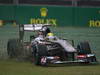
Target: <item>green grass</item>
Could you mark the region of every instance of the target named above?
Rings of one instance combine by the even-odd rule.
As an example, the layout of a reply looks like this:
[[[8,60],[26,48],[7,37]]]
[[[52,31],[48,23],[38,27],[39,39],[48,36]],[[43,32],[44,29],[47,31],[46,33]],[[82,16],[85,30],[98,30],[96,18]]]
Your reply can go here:
[[[81,66],[75,65],[77,66],[73,65],[72,66],[70,65],[61,66],[61,65],[57,67],[58,66],[54,67],[49,67],[51,66],[47,67],[37,66],[34,65],[30,62],[20,62],[9,60],[5,60],[7,61],[4,60],[2,61],[0,61],[0,75],[100,75],[100,65],[81,65],[83,66],[79,65]]]

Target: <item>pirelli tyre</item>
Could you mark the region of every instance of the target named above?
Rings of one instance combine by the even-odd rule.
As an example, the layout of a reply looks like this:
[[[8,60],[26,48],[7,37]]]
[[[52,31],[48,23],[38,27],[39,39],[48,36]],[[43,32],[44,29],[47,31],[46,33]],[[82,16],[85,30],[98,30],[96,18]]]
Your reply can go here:
[[[35,47],[33,51],[34,60],[34,64],[37,65],[42,65],[44,63],[42,62],[41,61],[42,57],[49,55],[48,54],[46,45],[38,44],[37,44],[33,47]]]
[[[90,54],[91,53],[91,49],[90,48],[89,42],[85,41],[82,41],[84,42],[80,42],[77,46],[78,52],[80,54]]]
[[[17,58],[21,56],[23,48],[23,46],[19,39],[9,39],[7,45],[7,52],[9,57],[12,58]]]

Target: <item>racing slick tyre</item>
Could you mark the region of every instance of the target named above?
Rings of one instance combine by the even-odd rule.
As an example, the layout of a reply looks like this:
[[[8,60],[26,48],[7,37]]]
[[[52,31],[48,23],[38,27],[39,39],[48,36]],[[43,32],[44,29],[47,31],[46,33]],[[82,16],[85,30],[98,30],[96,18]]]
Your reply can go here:
[[[33,54],[34,60],[34,64],[37,65],[42,65],[42,64],[41,60],[44,58],[41,58],[48,55],[46,46],[41,44],[36,44],[34,47]]]
[[[40,65],[41,55],[40,57],[38,53],[35,53],[34,58],[34,64],[36,65]]]
[[[78,54],[87,54],[91,53],[91,51],[89,43],[86,41],[82,42],[80,42],[77,46]]]
[[[7,45],[7,52],[9,57],[12,58],[16,58],[20,56],[21,55],[23,46],[22,45],[19,39],[9,39]]]

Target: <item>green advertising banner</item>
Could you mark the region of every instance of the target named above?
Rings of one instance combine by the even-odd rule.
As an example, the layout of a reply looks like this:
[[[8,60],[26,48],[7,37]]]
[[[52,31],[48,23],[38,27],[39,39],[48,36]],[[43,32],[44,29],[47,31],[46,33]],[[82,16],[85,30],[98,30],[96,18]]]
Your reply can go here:
[[[47,6],[41,5],[42,6],[37,5],[33,6],[35,5],[17,5],[19,6],[15,5],[0,5],[0,20],[14,20],[19,24],[34,24],[39,23],[37,24],[42,23],[42,24],[46,23],[53,24],[55,26],[74,26],[89,27],[100,27],[100,8],[95,8],[79,7],[75,7],[59,6],[49,6],[45,5]]]
[[[73,18],[72,12],[72,8],[61,7],[47,6],[18,6],[16,9],[16,20],[20,23],[29,23],[33,24],[36,23],[34,24],[39,23],[48,23],[52,24],[56,26],[57,25],[72,25],[72,16]]]
[[[10,5],[0,5],[0,20],[14,20],[15,13],[15,9],[14,6]]]
[[[76,9],[75,7],[75,15],[74,19],[75,17],[74,21],[74,25],[78,26],[82,26],[95,27],[100,27],[100,8],[87,8],[83,7],[85,8],[81,7],[77,7]]]

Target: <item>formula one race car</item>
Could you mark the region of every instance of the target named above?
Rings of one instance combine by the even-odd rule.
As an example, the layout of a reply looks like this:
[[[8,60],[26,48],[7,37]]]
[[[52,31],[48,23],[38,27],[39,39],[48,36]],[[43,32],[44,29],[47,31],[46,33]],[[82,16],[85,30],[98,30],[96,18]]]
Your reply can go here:
[[[90,48],[89,43],[85,41],[80,43],[77,47],[77,51],[75,48],[76,51],[69,51],[70,49],[74,49],[74,47],[70,44],[67,42],[66,45],[66,46],[70,46],[66,48],[69,48],[69,50],[66,50],[62,45],[57,42],[52,42],[48,41],[48,42],[45,43],[47,44],[41,44],[37,43],[31,47],[33,47],[33,49],[34,53],[33,51],[34,63],[37,65],[41,65],[56,64],[60,64],[75,63],[88,63],[97,62],[95,55],[96,54],[92,54]],[[69,40],[65,40],[65,39],[62,41],[68,41]]]
[[[72,40],[64,39],[56,37],[53,41],[49,40],[45,39],[47,40],[42,40],[43,43],[37,43],[39,42],[31,43],[31,39],[32,40],[34,41],[36,37],[32,36],[30,37],[30,41],[28,42],[24,42],[23,38],[24,36],[24,31],[38,31],[42,29],[44,29],[42,28],[50,25],[48,24],[28,24],[26,25],[20,25],[19,28],[19,39],[15,40],[16,39],[11,39],[9,40],[7,45],[8,55],[11,57],[19,57],[20,55],[20,58],[24,56],[27,57],[31,57],[33,61],[34,64],[37,65],[41,65],[56,64],[61,64],[65,63],[63,64],[72,63],[88,63],[97,62],[95,55],[95,54],[92,53],[88,42],[86,41],[81,42],[76,46],[78,47],[74,47],[74,41]]]

